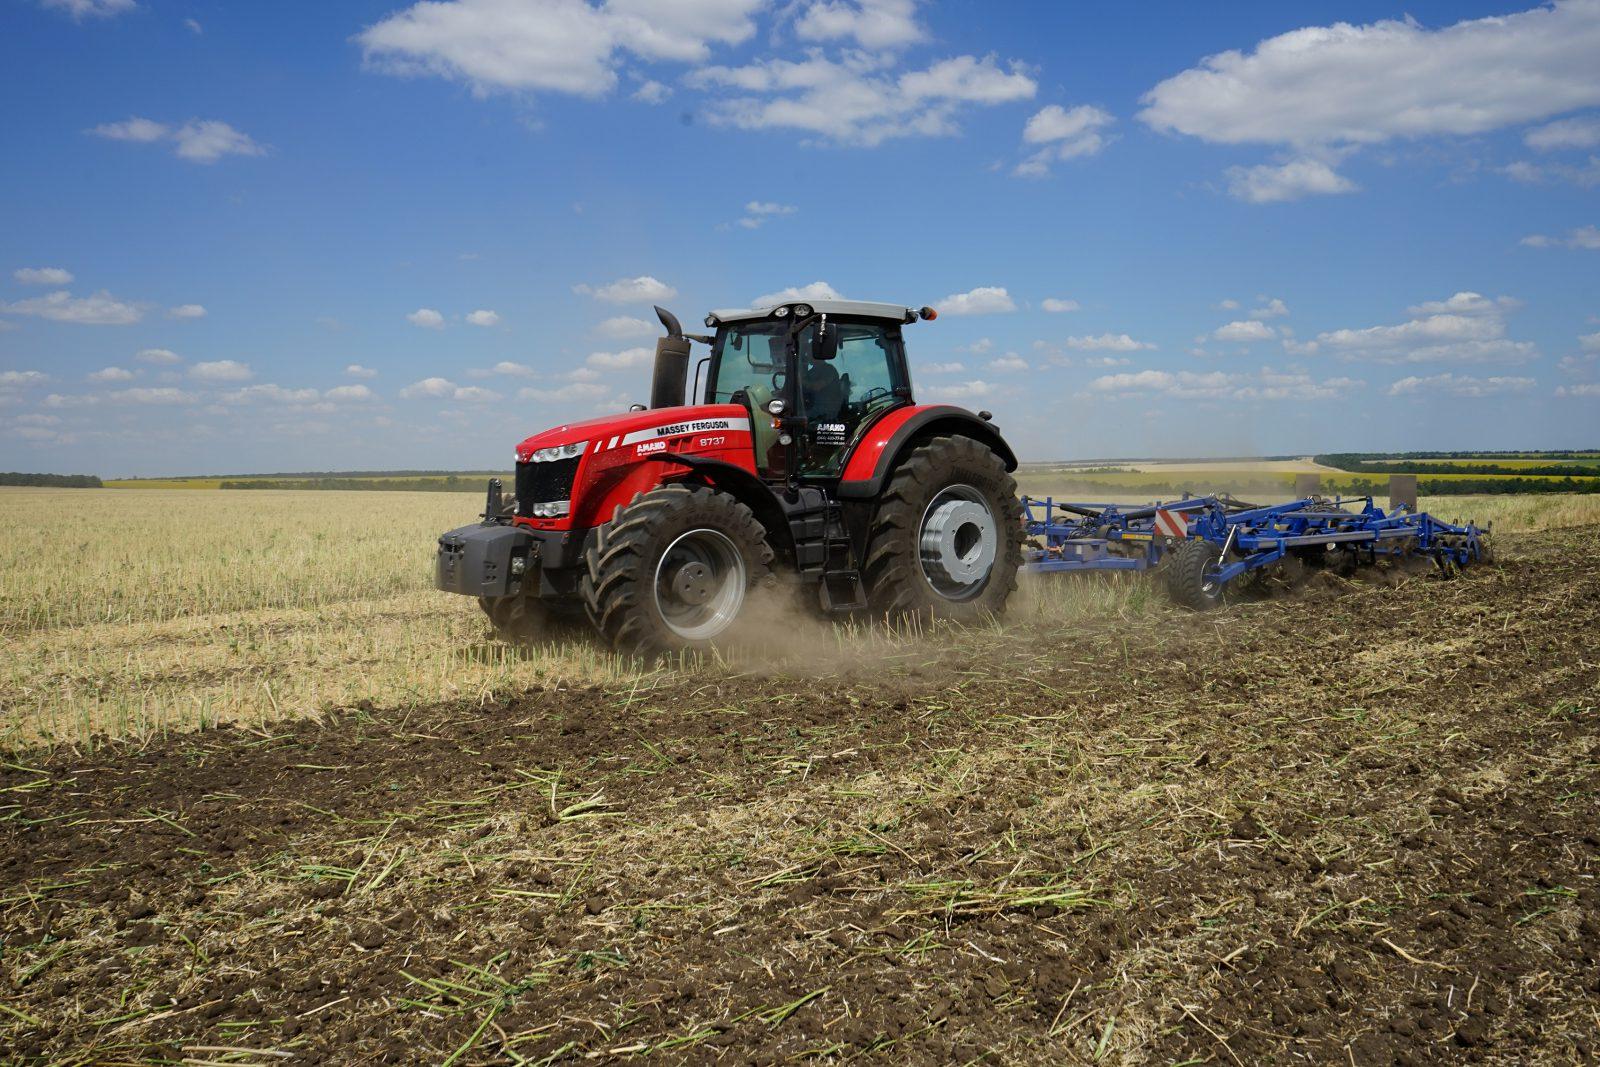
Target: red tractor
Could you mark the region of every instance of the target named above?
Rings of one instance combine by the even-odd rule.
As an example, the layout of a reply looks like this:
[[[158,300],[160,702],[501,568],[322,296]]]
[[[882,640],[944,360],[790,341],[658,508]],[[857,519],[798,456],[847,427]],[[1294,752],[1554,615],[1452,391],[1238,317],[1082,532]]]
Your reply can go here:
[[[514,499],[505,503],[499,479],[491,480],[482,523],[453,530],[438,539],[436,587],[476,598],[500,634],[511,640],[535,639],[554,618],[585,616],[618,651],[647,654],[711,645],[737,625],[753,588],[777,578],[793,583],[821,611],[973,620],[1004,609],[1022,563],[1023,524],[1014,479],[1016,458],[987,413],[913,402],[902,328],[937,316],[933,309],[853,301],[817,301],[756,309],[712,312],[704,321],[714,335],[685,335],[672,313],[656,308],[668,335],[658,340],[650,408],[556,427],[526,439],[517,448]],[[691,341],[711,346],[695,367],[695,403],[685,404]]]

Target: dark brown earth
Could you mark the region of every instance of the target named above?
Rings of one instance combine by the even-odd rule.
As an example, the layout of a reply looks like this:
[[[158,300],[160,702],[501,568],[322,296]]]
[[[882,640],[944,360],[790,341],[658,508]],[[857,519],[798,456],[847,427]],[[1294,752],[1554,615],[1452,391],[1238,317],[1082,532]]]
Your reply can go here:
[[[0,1062],[533,1063],[579,1060],[999,1062],[1592,1063],[1600,1041],[1600,535],[1565,531],[1504,544],[1500,562],[1449,581],[1429,576],[1354,586],[1329,577],[1309,592],[1196,617],[1170,611],[927,635],[896,654],[821,678],[696,673],[644,691],[536,690],[507,705],[347,711],[323,721],[25,754],[0,771]]]

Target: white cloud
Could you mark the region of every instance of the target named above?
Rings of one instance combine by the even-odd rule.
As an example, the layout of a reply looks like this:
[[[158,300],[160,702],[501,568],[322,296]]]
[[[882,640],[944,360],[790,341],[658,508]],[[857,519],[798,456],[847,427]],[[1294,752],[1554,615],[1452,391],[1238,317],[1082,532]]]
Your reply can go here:
[[[1285,302],[1278,298],[1272,298],[1262,306],[1252,310],[1250,314],[1250,318],[1261,320],[1272,318],[1289,316],[1290,312]]]
[[[1524,141],[1530,148],[1542,151],[1551,151],[1565,149],[1582,149],[1600,146],[1600,116],[1589,115],[1561,120],[1532,129],[1525,134]]]
[[[323,395],[324,399],[336,402],[361,402],[371,399],[374,395],[368,386],[361,384],[351,384],[333,387],[325,391]]]
[[[1558,386],[1554,393],[1558,397],[1600,397],[1600,383],[1578,383],[1574,384]]]
[[[445,324],[444,316],[435,309],[422,307],[406,315],[406,319],[414,325],[424,328],[437,330],[443,328]]]
[[[605,320],[596,326],[593,332],[598,336],[616,340],[624,340],[652,336],[658,331],[655,325],[643,319],[627,316],[616,316]]]
[[[232,360],[219,360],[195,363],[189,370],[190,377],[207,381],[241,381],[250,379],[254,375],[248,364]]]
[[[823,281],[816,281],[807,285],[787,288],[755,298],[749,305],[753,308],[761,308],[802,301],[841,300],[845,298],[830,285]]]
[[[992,339],[988,337],[982,337],[966,345],[957,346],[956,350],[962,352],[967,352],[980,355],[988,352],[994,347],[994,343]]]
[[[472,325],[486,328],[500,324],[501,318],[496,311],[485,309],[478,309],[467,314],[466,321]]]
[[[1461,291],[1442,301],[1428,301],[1409,307],[1408,312],[1415,317],[1446,314],[1457,315],[1489,315],[1498,316],[1519,309],[1523,303],[1515,298],[1502,296],[1492,300],[1476,292]]]
[[[1526,161],[1518,161],[1496,169],[1519,182],[1531,185],[1540,185],[1558,181],[1565,181],[1582,188],[1594,188],[1600,185],[1600,156],[1590,155],[1585,165],[1575,165],[1563,162],[1551,162],[1541,165]]]
[[[210,164],[228,155],[259,156],[266,154],[266,148],[224,121],[195,119],[177,127],[136,116],[121,122],[103,124],[88,130],[90,134],[108,139],[139,143],[170,141],[177,156],[189,161]]]
[[[200,304],[183,304],[170,308],[167,316],[177,319],[196,319],[205,317],[208,311]]]
[[[378,371],[359,364],[350,364],[345,369],[345,374],[350,377],[360,379],[372,379],[378,376]]]
[[[1025,177],[1041,177],[1048,174],[1050,163],[1095,155],[1109,143],[1101,130],[1115,121],[1113,116],[1101,109],[1090,105],[1081,105],[1068,109],[1052,103],[1034,114],[1024,126],[1023,139],[1028,145],[1046,145],[1017,165],[1013,173]]]
[[[1570,248],[1591,250],[1600,248],[1600,227],[1591,225],[1571,230],[1565,238],[1542,235],[1530,235],[1521,239],[1521,244],[1531,247],[1541,248],[1562,245]]]
[[[1580,347],[1587,352],[1600,352],[1600,332],[1579,336]]]
[[[200,22],[193,18],[184,18],[183,25],[193,33],[197,35],[203,34],[203,28]]]
[[[658,81],[647,79],[640,84],[638,88],[631,96],[633,100],[644,103],[654,105],[662,103],[670,96],[672,91],[669,87]]]
[[[1238,310],[1241,306],[1239,301],[1232,299],[1224,299],[1215,306],[1217,310]]]
[[[182,362],[182,358],[170,350],[158,348],[142,349],[136,353],[135,358],[142,362],[159,365],[173,365]]]
[[[487,370],[468,370],[468,376],[483,378],[495,375],[519,377],[532,377],[535,372],[531,367],[511,361],[500,361]]]
[[[1096,356],[1094,357],[1085,357],[1082,361],[1082,365],[1086,367],[1106,367],[1125,366],[1130,364],[1131,360],[1122,357],[1104,356]]]
[[[14,279],[21,284],[33,285],[66,286],[74,280],[73,274],[66,269],[55,267],[43,267],[41,268],[20,268],[13,272]]]
[[[1307,346],[1286,346],[1305,353],[1328,349],[1346,358],[1388,363],[1454,362],[1458,363],[1525,362],[1538,356],[1535,344],[1508,339],[1506,316],[1521,305],[1519,301],[1504,296],[1492,300],[1473,292],[1460,292],[1445,300],[1419,303],[1410,308],[1411,319],[1403,323],[1322,332]]]
[[[144,118],[135,116],[118,123],[103,124],[90,130],[91,134],[109,139],[145,143],[153,142],[167,137],[170,131],[166,125]]]
[[[988,369],[1006,373],[1025,371],[1029,369],[1029,363],[1015,352],[1007,352],[988,363]]]
[[[1004,71],[993,56],[962,55],[942,60],[924,69],[895,73],[893,57],[846,50],[837,60],[820,49],[802,60],[768,59],[741,67],[705,67],[689,75],[690,84],[703,89],[730,89],[736,94],[710,102],[705,115],[712,124],[745,129],[795,129],[814,133],[820,140],[870,147],[892,138],[915,136],[950,136],[959,131],[955,117],[968,106],[990,106],[1032,98],[1037,84],[1017,66]]]
[[[966,292],[948,295],[935,307],[940,314],[956,316],[1015,312],[1016,306],[1005,287],[978,287]]]
[[[0,371],[0,387],[7,388],[18,388],[42,385],[49,380],[49,376],[41,372],[32,370],[22,371]]]
[[[1249,167],[1232,167],[1227,171],[1230,195],[1253,204],[1290,201],[1309,195],[1333,195],[1354,192],[1359,187],[1319,159],[1301,158],[1279,165],[1260,165]]]
[[[1397,381],[1388,386],[1387,393],[1390,397],[1435,393],[1458,397],[1476,398],[1529,391],[1536,384],[1534,379],[1525,377],[1499,377],[1479,378],[1443,373],[1425,377],[1410,376]]]
[[[440,0],[418,3],[385,18],[356,35],[370,68],[402,76],[430,75],[464,82],[480,95],[496,91],[549,91],[600,97],[615,87],[621,51],[643,59],[694,63],[705,62],[713,44],[740,44],[755,33],[752,16],[763,0],[609,0],[597,7],[586,0]]]
[[[742,228],[756,229],[775,217],[796,214],[798,207],[774,202],[752,201],[746,204],[744,209],[745,215],[737,222]]]
[[[1214,142],[1304,145],[1363,144],[1440,134],[1469,135],[1540,119],[1600,103],[1600,6],[1590,0],[1560,0],[1521,13],[1466,21],[1432,30],[1411,19],[1304,28],[1263,40],[1251,52],[1229,51],[1207,57],[1200,65],[1161,82],[1146,94],[1140,118],[1156,130],[1180,132]]]
[[[1080,305],[1078,301],[1070,299],[1046,298],[1041,303],[1041,308],[1047,313],[1061,313],[1074,312],[1080,310]]]
[[[246,134],[225,122],[214,120],[196,120],[186,124],[172,133],[176,144],[176,155],[190,161],[209,164],[229,155],[262,156],[267,150]]]
[[[676,289],[651,276],[644,275],[632,278],[623,278],[598,287],[582,284],[573,287],[573,291],[581,295],[588,295],[602,301],[614,303],[656,303],[670,300],[678,294]]]
[[[1252,319],[1227,323],[1213,332],[1212,337],[1219,341],[1234,343],[1249,343],[1274,339],[1277,335],[1272,328],[1259,321]]]
[[[113,366],[109,366],[86,375],[89,381],[98,383],[121,382],[130,381],[135,377],[134,373],[123,368]]]
[[[109,398],[116,402],[147,405],[190,404],[199,400],[195,395],[175,388],[163,387],[154,388],[136,387],[117,391],[108,394]]]
[[[86,297],[74,297],[70,292],[64,290],[7,304],[0,303],[0,313],[36,316],[52,321],[88,325],[131,325],[143,319],[144,308],[136,304],[119,300],[103,290]]]
[[[916,369],[919,373],[938,374],[963,372],[966,368],[964,364],[958,361],[949,361],[945,362],[935,362],[918,365]]]
[[[595,400],[611,395],[612,390],[610,386],[591,382],[578,381],[552,389],[544,389],[533,387],[522,388],[516,395],[519,400],[543,402],[569,402]]]
[[[607,352],[594,352],[587,357],[585,362],[591,368],[611,370],[626,369],[647,366],[653,362],[654,354],[650,348],[637,347],[613,353]]]
[[[108,18],[137,8],[136,0],[40,0],[42,8],[64,12],[77,21],[82,21],[87,18]]]
[[[453,399],[457,401],[480,403],[492,402],[499,399],[499,394],[486,388],[474,386],[467,386],[456,389],[452,395]]]
[[[288,405],[305,405],[314,404],[321,398],[319,392],[313,388],[292,389],[269,383],[262,383],[243,387],[223,394],[219,398],[221,403],[230,405],[249,404],[260,402]]]
[[[1094,379],[1089,385],[1090,392],[1121,396],[1156,395],[1171,399],[1200,400],[1279,401],[1288,400],[1325,400],[1343,398],[1366,383],[1346,377],[1317,380],[1300,370],[1281,372],[1268,366],[1254,373],[1241,373],[1144,370],[1107,375]]]
[[[424,397],[442,398],[452,396],[457,388],[454,384],[446,379],[438,377],[430,377],[416,382],[400,390],[400,396],[405,399]]]
[[[996,390],[995,385],[983,380],[972,380],[949,385],[936,385],[925,391],[932,399],[955,400],[974,400],[992,395]]]
[[[1068,348],[1086,351],[1106,351],[1129,352],[1157,348],[1155,344],[1136,340],[1126,333],[1118,334],[1105,333],[1097,336],[1068,336],[1062,343]]]
[[[802,40],[832,40],[849,37],[862,49],[890,49],[915,43],[925,39],[925,32],[915,19],[915,0],[819,0],[810,5],[796,21],[796,33]]]

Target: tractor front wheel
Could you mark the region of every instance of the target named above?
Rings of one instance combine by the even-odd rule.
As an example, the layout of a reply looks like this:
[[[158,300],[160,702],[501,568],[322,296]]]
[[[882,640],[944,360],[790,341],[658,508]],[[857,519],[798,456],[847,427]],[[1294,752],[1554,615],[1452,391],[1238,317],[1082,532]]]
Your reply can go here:
[[[864,574],[873,611],[892,618],[916,615],[970,622],[1002,611],[1015,588],[1022,561],[1023,525],[1015,483],[998,455],[979,441],[966,437],[937,437],[915,448],[894,472],[886,486],[871,527]]]
[[[1174,552],[1166,572],[1169,595],[1176,604],[1198,611],[1210,610],[1222,605],[1224,597],[1223,584],[1215,580],[1211,573],[1222,563],[1221,551],[1204,537],[1184,541]]]
[[[549,634],[551,623],[549,609],[536,597],[520,596],[478,597],[479,605],[501,639],[513,644],[529,644]]]
[[[763,528],[748,507],[729,495],[701,486],[670,484],[639,494],[597,530],[595,541],[586,553],[582,592],[589,617],[602,636],[619,652],[644,655],[710,646],[729,631],[745,606],[750,589],[767,577],[773,556]]]

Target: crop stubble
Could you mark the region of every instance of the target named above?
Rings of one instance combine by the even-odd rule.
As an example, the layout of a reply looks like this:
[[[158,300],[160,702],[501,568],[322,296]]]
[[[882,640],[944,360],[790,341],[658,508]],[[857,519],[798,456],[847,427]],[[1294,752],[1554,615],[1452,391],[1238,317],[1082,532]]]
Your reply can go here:
[[[1500,563],[1455,579],[1324,587],[1199,618],[1165,610],[1005,633],[935,633],[871,664],[823,677],[698,675],[641,686],[545,688],[487,707],[461,702],[392,713],[355,709],[309,721],[18,755],[0,773],[1,1047],[54,1063],[183,1059],[220,1062],[538,1062],[547,1058],[779,1061],[791,1058],[1027,1062],[1568,1062],[1594,1056],[1600,992],[1600,730],[1597,726],[1600,535],[1564,530],[1506,543]]]

